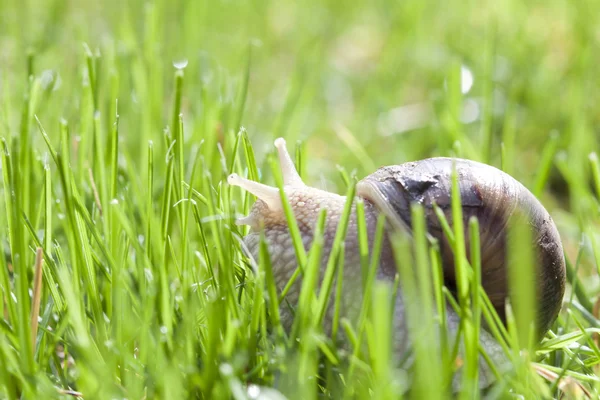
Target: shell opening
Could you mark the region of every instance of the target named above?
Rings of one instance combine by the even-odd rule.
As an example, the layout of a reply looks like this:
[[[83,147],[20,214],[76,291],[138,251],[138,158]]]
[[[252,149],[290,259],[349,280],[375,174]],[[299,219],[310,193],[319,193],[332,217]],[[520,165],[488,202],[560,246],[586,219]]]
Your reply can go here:
[[[392,206],[390,201],[378,186],[366,180],[361,180],[356,187],[356,195],[372,203],[378,210],[384,214],[388,222],[390,222],[393,227],[403,232],[409,232],[410,230],[406,223],[397,215]]]

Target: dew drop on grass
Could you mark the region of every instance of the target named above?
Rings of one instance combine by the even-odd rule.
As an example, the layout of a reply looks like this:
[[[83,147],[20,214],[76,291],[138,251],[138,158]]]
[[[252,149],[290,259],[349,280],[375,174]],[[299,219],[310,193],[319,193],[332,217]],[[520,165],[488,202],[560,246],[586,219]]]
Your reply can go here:
[[[40,83],[42,87],[44,90],[48,89],[53,82],[54,80],[54,74],[52,70],[44,70],[41,74],[40,79]]]
[[[260,389],[257,385],[251,384],[248,388],[247,393],[248,391],[248,396],[253,399],[256,399],[260,393]]]
[[[173,65],[176,69],[181,70],[182,70],[187,67],[188,64],[188,60],[186,59],[179,59],[181,60],[177,60],[173,61]]]
[[[284,400],[287,398],[275,389],[270,388],[266,387],[262,387],[255,384],[248,385],[247,392],[248,398],[255,400]]]
[[[231,365],[226,363],[222,364],[221,364],[220,368],[219,368],[222,375],[227,376],[231,376],[233,373],[233,369]]]
[[[465,94],[469,92],[473,85],[474,81],[474,79],[472,71],[468,68],[462,64],[461,69],[461,90],[462,94]]]
[[[461,115],[461,122],[468,124],[475,122],[479,118],[480,114],[480,109],[479,105],[475,100],[471,99],[467,99],[463,105],[463,109]]]

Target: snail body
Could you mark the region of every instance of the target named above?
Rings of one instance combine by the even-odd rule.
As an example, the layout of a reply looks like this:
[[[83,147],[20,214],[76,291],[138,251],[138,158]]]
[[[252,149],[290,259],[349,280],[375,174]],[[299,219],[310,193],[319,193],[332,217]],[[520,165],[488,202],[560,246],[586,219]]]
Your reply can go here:
[[[524,186],[507,174],[493,167],[469,160],[446,158],[432,158],[398,165],[382,167],[356,184],[356,197],[364,200],[366,225],[371,246],[378,216],[382,213],[386,216],[388,233],[399,230],[411,234],[411,204],[420,203],[425,211],[427,232],[440,243],[445,285],[452,289],[454,285],[454,256],[433,207],[435,203],[443,212],[451,226],[451,176],[454,166],[457,172],[465,225],[473,215],[479,220],[482,273],[482,285],[500,317],[504,319],[506,301],[509,295],[507,280],[507,229],[510,219],[515,215],[524,216],[531,228],[536,265],[537,299],[537,326],[540,333],[546,332],[559,313],[564,292],[566,277],[564,257],[558,231],[546,209]],[[233,174],[227,179],[231,185],[239,186],[258,197],[248,216],[237,220],[237,224],[250,225],[252,230],[243,240],[250,254],[257,259],[261,231],[268,244],[276,283],[281,291],[297,267],[295,254],[282,206],[278,189],[245,179]],[[309,250],[320,208],[327,208],[322,264],[326,265],[339,221],[347,199],[342,196],[307,186],[301,180],[286,149],[284,140],[280,138],[275,141],[283,177],[284,189],[297,221],[305,248]],[[353,210],[346,230],[342,304],[346,316],[355,313],[360,305],[361,277],[356,214]],[[397,349],[404,350],[408,344],[404,312],[404,301],[400,293],[395,304],[393,327]],[[377,279],[394,280],[397,269],[387,235],[381,250]],[[298,301],[299,287],[298,281],[286,297],[293,306]],[[292,325],[292,315],[282,306],[282,322],[286,328]],[[450,311],[448,327],[458,326],[458,316]],[[329,321],[326,316],[324,323],[326,327]],[[492,339],[483,337],[487,343]]]

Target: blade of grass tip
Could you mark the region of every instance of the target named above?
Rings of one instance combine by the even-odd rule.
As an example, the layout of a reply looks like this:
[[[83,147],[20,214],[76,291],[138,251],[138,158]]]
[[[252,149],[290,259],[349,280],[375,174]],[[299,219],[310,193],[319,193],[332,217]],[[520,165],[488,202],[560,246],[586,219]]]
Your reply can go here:
[[[532,365],[538,375],[544,378],[552,384],[547,393],[555,393],[557,389],[564,393],[557,398],[563,399],[565,394],[568,398],[581,399],[586,398],[590,399],[594,398],[588,389],[583,385],[581,381],[574,377],[566,376],[566,371],[564,368],[560,374],[557,373],[548,368],[548,366],[536,363],[532,363]]]
[[[592,252],[594,259],[597,273],[600,274],[600,245],[598,244],[597,237],[596,233],[597,233],[596,227],[590,224],[585,229],[586,232],[592,247]]]
[[[307,167],[306,147],[306,142],[299,139],[296,143],[295,159],[296,163],[296,168],[300,177],[304,181],[307,177],[307,170],[306,172]]]
[[[487,328],[495,339],[502,347],[506,355],[510,355],[509,345],[508,347],[509,335],[507,329],[495,309],[483,287],[480,287],[479,294],[482,306],[481,309]]]
[[[404,307],[408,337],[413,338],[411,349],[414,360],[411,368],[414,375],[411,386],[411,394],[416,398],[436,399],[441,397],[442,381],[442,375],[435,373],[441,364],[435,361],[434,347],[430,343],[434,343],[427,334],[434,334],[432,321],[425,318],[423,312],[425,312],[419,291],[417,271],[420,267],[414,258],[420,246],[412,246],[410,237],[400,232],[395,232],[390,238],[396,265],[400,276],[402,293],[398,299],[399,305]],[[403,299],[414,299],[414,301],[403,301]],[[430,329],[421,324],[428,324]]]
[[[7,324],[7,326],[1,328],[6,330],[7,333],[10,329],[8,324],[14,324],[17,319],[17,314],[15,308],[15,304],[11,297],[12,292],[10,289],[9,269],[7,263],[6,257],[0,255],[0,314],[3,317],[0,321],[3,324]],[[0,240],[5,240],[5,238],[0,234]]]
[[[588,323],[594,327],[600,327],[600,322],[596,316],[594,316],[598,314],[594,312],[590,312],[578,302],[576,301],[571,301],[570,305],[572,310],[573,309],[577,310],[580,314]]]
[[[600,200],[600,164],[599,159],[597,153],[593,152],[589,154],[589,160],[590,162],[595,191],[596,193],[596,197]]]
[[[16,395],[9,397],[8,393],[12,394],[17,393],[16,385],[18,385],[19,379],[15,379],[9,372],[10,369],[17,372],[19,371],[18,364],[10,346],[8,343],[8,338],[5,334],[0,339],[0,388],[2,388],[2,393],[6,398],[11,400],[17,398]]]
[[[459,324],[458,329],[455,333],[456,333],[454,339],[452,343],[452,350],[450,354],[451,367],[452,371],[451,370],[452,375],[455,371],[457,358],[459,355],[459,350],[462,337],[464,330],[464,324]],[[460,306],[452,294],[447,287],[443,287],[442,290],[444,294],[446,300],[449,305],[456,315],[460,315],[461,310]],[[449,382],[453,379],[453,375],[449,377]],[[454,334],[454,332],[451,333]]]
[[[188,200],[191,198],[194,200],[196,200],[203,204],[203,205],[207,205],[208,201],[206,197],[201,193],[197,190],[192,187],[189,183],[185,182],[184,183],[184,188],[188,190],[188,191],[191,196],[188,195]]]
[[[352,330],[350,324],[346,323],[342,320],[346,333],[351,335],[349,337],[353,345],[352,361],[346,375],[348,382],[353,382],[354,373],[359,361],[359,355],[363,349],[362,343],[368,321],[369,311],[371,308],[371,296],[372,288],[379,265],[380,254],[384,239],[386,220],[384,214],[379,214],[378,216],[372,248],[372,255],[369,267],[369,272],[362,299],[360,311],[357,323],[357,333]],[[351,398],[355,393],[356,388],[352,385],[348,385],[344,393],[344,398]]]
[[[580,267],[580,261],[583,254],[585,248],[583,243],[581,243],[577,255],[576,261],[576,265],[573,266],[567,254],[564,254],[566,267],[567,279],[571,283],[572,291],[572,295],[576,296],[579,302],[588,312],[592,313],[594,308],[589,296],[586,291],[585,288],[578,275],[579,265]]]
[[[92,191],[94,197],[94,201],[97,209],[101,218],[103,217],[103,209],[102,203],[103,203],[100,198],[99,192],[97,188],[92,169],[88,168],[89,177],[89,181]],[[107,238],[108,236],[108,232],[105,228],[105,234]],[[105,222],[105,219],[103,218],[103,222]]]
[[[558,371],[557,378],[552,384],[549,390],[551,394],[555,392],[557,388],[564,390],[561,386],[562,386],[563,378],[571,379],[567,375],[571,375],[570,366],[571,361],[580,362],[580,359],[579,359],[581,347],[579,347],[573,352],[570,351],[570,349],[564,348],[565,353],[570,356],[565,358],[562,365]],[[538,374],[540,373],[539,369],[535,367],[534,363],[534,368]],[[581,398],[579,397],[573,397],[576,398]]]
[[[258,344],[261,321],[264,319],[266,306],[265,301],[266,288],[265,287],[265,275],[263,270],[255,279],[253,287],[251,311],[251,318],[246,335],[247,341],[247,352],[249,360],[249,365],[254,365],[257,363],[258,351]]]
[[[237,135],[235,135],[235,139],[233,147],[230,153],[232,155],[230,163],[228,167],[227,173],[229,174],[234,172],[235,171],[236,163],[239,159],[238,156],[238,151],[240,144],[242,141],[242,135],[239,131]],[[230,193],[234,186],[230,186]]]
[[[588,327],[581,330],[571,332],[558,336],[556,336],[541,343],[540,347],[538,351],[541,355],[551,351],[558,349],[564,349],[568,351],[569,345],[580,340],[590,334],[600,333],[600,328]]]
[[[32,172],[33,152],[30,142],[30,125],[35,108],[40,87],[40,82],[31,75],[28,78],[28,90],[25,97],[21,117],[21,121],[18,146],[13,149],[15,153],[19,152],[19,162],[18,167],[19,173],[22,178],[21,182],[23,194],[21,206],[25,213],[32,214],[31,201],[32,197],[30,196],[33,177]],[[16,137],[13,145],[17,146]]]
[[[482,277],[481,268],[480,230],[477,218],[472,216],[469,220],[469,225],[470,245],[471,255],[470,259],[473,272],[471,284],[472,320],[473,340],[467,344],[468,346],[466,350],[473,361],[473,364],[478,365],[478,354],[481,319],[481,305],[480,296],[478,295]],[[470,377],[473,381],[478,382],[478,368],[474,368]]]
[[[332,323],[331,337],[333,341],[336,341],[339,327],[339,323],[343,298],[342,299],[343,291],[343,282],[345,259],[345,244],[344,241],[341,245],[341,247],[338,259],[336,288],[334,306],[334,313]]]
[[[5,139],[2,137],[2,165],[4,201],[6,213],[7,230],[9,237],[9,242],[14,243],[11,237],[15,232],[13,225],[13,202],[11,184],[12,167],[10,161],[10,153],[8,145]],[[4,266],[0,272],[2,280],[1,283],[5,290],[6,302],[8,309],[11,323],[16,324],[18,321],[18,314],[16,309],[15,302],[10,300],[11,287],[8,267]],[[0,264],[4,264],[5,259],[3,253],[0,257],[2,261]],[[12,248],[11,250],[11,256],[13,253]]]
[[[227,241],[225,236],[230,230],[223,229],[223,227],[216,218],[210,218],[207,222],[212,232],[221,234],[212,234],[212,246],[216,251],[216,261],[213,259],[215,265],[223,267],[232,264],[227,260],[231,248]],[[203,175],[203,183],[205,188],[211,188],[216,194],[216,199],[212,196],[207,196],[208,204],[207,203],[208,215],[213,216],[222,214],[219,205],[222,204],[219,199],[221,195],[222,185],[219,183],[215,189],[213,185],[210,174],[206,171]],[[220,274],[215,275],[215,284],[218,290],[223,290],[227,293],[235,293],[234,285],[233,268],[222,269]],[[225,296],[230,306],[228,310],[236,315],[239,310],[235,304],[235,297],[233,296]]]
[[[469,289],[468,272],[466,262],[465,244],[463,220],[461,195],[457,172],[455,163],[453,163],[451,178],[452,179],[451,198],[451,205],[453,225],[452,229],[455,242],[454,250],[455,256],[456,275],[458,295],[458,299],[462,309],[466,311],[469,305]]]
[[[391,339],[392,326],[391,322],[392,316],[390,300],[391,290],[389,283],[381,282],[376,282],[373,289],[372,309],[374,333],[374,347],[372,350],[371,363],[373,367],[374,381],[373,385],[374,389],[374,398],[385,400],[386,399],[396,399],[394,388],[391,374],[392,370],[391,356],[392,352]]]
[[[357,349],[358,347],[358,335],[355,330],[354,330],[350,321],[346,318],[342,318],[340,322],[343,328],[347,338],[352,348]]]
[[[443,289],[444,287],[444,276],[443,267],[439,245],[439,243],[436,239],[430,246],[429,257],[429,261],[431,265],[434,300],[436,304],[436,309],[438,318],[440,337],[440,347],[442,358],[442,365],[449,365],[449,344],[447,320],[446,303]]]
[[[56,165],[58,166],[58,162],[57,153],[53,146],[52,145],[49,137],[43,126],[37,116],[36,114],[34,117],[38,126],[38,128],[43,138],[46,143],[49,152]]]
[[[167,340],[166,344],[169,351],[172,350],[172,327],[173,323],[172,314],[173,310],[171,306],[172,301],[169,287],[167,266],[169,262],[169,253],[168,249],[170,240],[170,236],[167,234],[163,239],[164,243],[163,254],[163,258],[158,267],[159,282],[158,287],[158,303],[161,326],[161,332],[163,332]]]
[[[349,175],[345,168],[339,165],[336,165],[336,168],[338,171],[342,180],[343,181],[345,186],[348,187],[351,185],[351,180]]]
[[[452,144],[453,157],[460,158],[464,158],[466,157],[463,152],[463,147],[461,142],[457,140]]]
[[[79,255],[77,265],[83,269],[82,274],[84,284],[88,295],[86,296],[89,301],[90,309],[96,320],[95,328],[99,341],[103,343],[108,339],[106,329],[106,323],[104,319],[104,314],[102,307],[101,295],[98,290],[98,279],[96,275],[96,270],[93,258],[91,246],[84,219],[79,212],[74,211],[75,217],[75,223],[77,238],[79,246]]]
[[[190,175],[190,186],[184,182],[184,190],[187,190],[187,201],[183,211],[182,244],[181,248],[182,266],[182,270],[184,274],[183,287],[184,288],[183,293],[184,297],[187,297],[189,288],[191,288],[194,281],[193,278],[193,272],[188,274],[189,268],[189,253],[188,249],[190,240],[189,239],[189,231],[188,227],[190,222],[189,214],[190,215],[192,205],[195,203],[194,196],[194,191],[191,185],[195,181],[196,173],[199,169],[201,158],[201,150],[199,146],[195,154]]]
[[[167,151],[166,160],[167,167],[166,171],[165,180],[165,184],[163,192],[162,202],[161,219],[161,239],[165,239],[168,233],[169,227],[171,205],[172,189],[173,178],[174,162],[173,148],[176,142],[172,141]]]
[[[297,310],[290,340],[295,341],[295,338],[300,337],[306,333],[310,334],[313,329],[318,325],[319,319],[313,318],[313,306],[315,302],[317,285],[320,273],[321,257],[324,243],[324,239],[323,235],[326,218],[327,210],[323,207],[319,212],[315,232],[309,252],[308,259],[304,273],[298,301]]]
[[[448,241],[451,248],[455,248],[455,242],[454,233],[447,220],[445,216],[444,211],[433,201],[433,207],[434,211],[438,219],[445,237]]]
[[[277,287],[274,278],[270,256],[267,243],[264,237],[264,231],[261,231],[261,238],[259,252],[259,257],[260,265],[263,266],[265,275],[265,284],[269,308],[269,312],[271,320],[271,324],[275,332],[277,339],[283,339],[285,334],[281,322],[279,307],[279,301],[277,295]]]
[[[235,267],[239,264],[232,260],[233,254],[239,250],[232,244],[238,239],[234,239],[233,233],[231,229],[225,229],[223,219],[211,218],[210,222],[213,232],[218,232],[222,235],[215,235],[214,238],[219,238],[218,245],[219,264],[223,266],[232,266],[228,268],[222,268],[221,272],[218,276],[221,285],[225,293],[231,293],[231,295],[225,295],[228,302],[228,312],[231,313],[233,320],[239,319],[240,308],[236,301],[235,293],[243,290],[245,286],[236,284],[241,281]],[[223,185],[221,181],[216,188],[217,195],[215,213],[211,215],[222,214],[223,210],[227,210],[227,205],[231,203],[230,199],[227,196],[228,192],[227,185]]]
[[[478,391],[478,356],[477,345],[479,338],[475,334],[473,319],[469,295],[470,286],[469,273],[469,266],[467,262],[466,255],[465,231],[463,221],[461,193],[458,178],[458,171],[455,163],[453,163],[452,174],[452,184],[451,201],[453,228],[455,243],[454,249],[457,286],[459,304],[461,308],[461,320],[460,322],[463,327],[464,336],[463,338],[466,351],[464,373],[462,377],[464,386],[461,392],[462,398],[466,398],[471,396]]]
[[[316,381],[315,376],[317,372],[318,356],[315,334],[320,321],[313,317],[313,307],[317,285],[320,273],[321,262],[321,258],[324,242],[323,234],[326,218],[326,209],[322,208],[319,213],[315,235],[312,243],[304,273],[298,303],[296,316],[290,337],[291,342],[301,337],[300,344],[300,358],[297,379],[302,392],[309,398],[313,397],[316,387]]]
[[[201,249],[205,260],[208,271],[209,276],[212,281],[216,283],[216,279],[213,267],[213,260],[210,253],[207,239],[197,204],[193,204],[193,209],[192,207],[194,217],[200,236]]]
[[[531,351],[529,340],[532,330],[535,332],[536,314],[535,291],[531,289],[536,288],[535,281],[535,275],[533,269],[534,256],[531,249],[532,237],[530,229],[528,225],[524,220],[525,216],[516,214],[513,218],[509,226],[509,230],[508,265],[513,268],[509,268],[509,279],[511,291],[510,297],[513,308],[520,349]]]
[[[44,247],[50,256],[51,255],[52,243],[52,205],[52,176],[49,165],[46,163],[44,170],[45,179],[44,182],[45,207],[44,218]]]
[[[146,238],[145,242],[146,248],[146,254],[149,260],[154,259],[152,252],[152,233],[153,235],[152,224],[154,213],[153,205],[154,181],[154,170],[153,147],[153,142],[148,140],[147,159],[147,181],[146,204]],[[139,274],[142,284],[142,288],[145,287],[145,283],[146,281],[143,269],[142,269]],[[146,293],[143,289],[141,293]]]
[[[251,42],[248,44],[247,55],[247,60],[242,82],[240,86],[239,91],[238,98],[236,102],[238,105],[235,115],[235,124],[233,128],[237,130],[241,128],[241,123],[243,118],[247,97],[252,58],[252,49],[253,45]]]
[[[118,164],[119,142],[119,120],[120,118],[118,110],[118,100],[115,99],[115,107],[114,114],[115,118],[111,132],[109,146],[109,164],[111,169],[110,184],[109,199],[114,199],[117,193],[118,175]]]
[[[96,72],[94,56],[90,48],[87,43],[83,43],[84,50],[86,62],[87,71],[88,79],[91,91],[91,96],[93,107],[94,112],[98,110],[97,103],[97,89]]]
[[[431,284],[434,280],[432,276],[432,270],[429,264],[429,256],[427,244],[427,234],[425,218],[423,206],[415,202],[411,207],[412,235],[414,246],[414,263],[416,283],[416,289],[419,293],[418,297],[421,322],[418,331],[418,336],[414,336],[416,341],[422,341],[425,343],[436,343],[436,329],[434,323],[435,319],[433,302],[434,296]],[[443,387],[441,379],[443,375],[441,370],[439,370],[440,363],[433,362],[429,373],[437,377],[426,385],[422,380],[417,381],[425,387],[417,389],[427,397],[437,395],[430,392],[426,386],[431,385],[438,389]],[[438,346],[434,346],[426,352],[429,360],[441,359],[434,349]],[[421,380],[426,377],[420,376]],[[411,284],[410,280],[406,283]]]
[[[14,322],[19,339],[18,343],[20,367],[25,374],[33,374],[34,368],[33,352],[31,347],[30,332],[31,327],[28,318],[30,314],[29,279],[28,280],[27,253],[23,225],[19,217],[23,211],[22,206],[22,182],[14,166],[19,166],[18,153],[10,153],[6,141],[2,138],[4,150],[2,157],[2,164],[6,206],[9,231],[9,246],[14,274],[14,285],[17,307],[16,318]]]
[[[337,261],[345,239],[349,220],[352,213],[356,188],[356,184],[351,184],[348,188],[346,195],[346,201],[337,227],[330,254],[322,281],[318,299],[317,320],[322,322],[326,312],[336,272]]]
[[[572,310],[567,310],[569,314],[579,330],[584,333],[585,338],[588,345],[592,350],[596,360],[600,360],[600,350],[594,338],[598,334],[588,334],[585,328],[579,319],[574,314]],[[580,348],[577,350],[581,350],[581,346]]]
[[[369,248],[364,205],[364,200],[360,198],[356,200],[356,210],[357,232],[359,249],[360,259],[361,274],[363,286],[363,292],[367,281],[369,262]]]
[[[176,185],[177,193],[177,199],[183,198],[185,189],[183,183],[185,179],[184,158],[184,135],[185,137],[184,127],[183,114],[180,114],[178,122],[179,122],[177,145],[178,170],[177,175],[179,179],[179,185]],[[181,221],[182,217],[182,212],[179,208],[178,215]]]
[[[184,146],[183,141],[183,133],[181,129],[180,119],[182,118],[181,111],[181,105],[184,73],[183,69],[177,69],[174,76],[175,82],[175,88],[173,104],[173,109],[171,131],[173,135],[173,139],[176,143],[175,156],[177,164],[177,178],[180,183],[184,180],[183,171],[184,170],[183,150]],[[180,187],[175,194],[179,198],[177,192],[184,189]]]
[[[100,113],[99,111],[94,113],[93,128],[93,133],[94,153],[98,153],[100,156],[94,158],[93,170],[90,173],[92,183],[93,187],[96,192],[95,194],[100,200],[101,208],[108,208],[108,202],[109,204],[106,174],[106,160],[104,147],[104,143],[101,139],[101,133],[102,135]],[[104,233],[108,238],[110,234],[108,222],[108,218],[103,217],[101,214]],[[98,191],[95,186],[94,174],[98,177],[98,181],[100,190]]]
[[[35,354],[38,326],[38,322],[42,291],[43,256],[43,252],[41,248],[38,247],[36,251],[35,271],[34,280],[34,285],[32,299],[32,303],[30,319],[31,327],[31,333],[32,349]]]
[[[248,170],[248,178],[252,180],[259,180],[260,177],[252,144],[250,140],[246,129],[242,127],[240,131],[242,135],[244,152],[245,154],[246,163]]]
[[[240,128],[240,132],[242,139],[242,144],[244,151],[246,161],[246,165],[248,170],[248,178],[254,181],[259,181],[260,179],[257,166],[253,148],[247,133],[246,128]],[[250,201],[251,195],[248,191],[244,193],[243,211],[243,215],[248,215],[250,208]],[[249,227],[244,227],[245,232],[249,231]]]
[[[535,179],[533,186],[533,193],[535,197],[540,197],[547,182],[549,177],[553,161],[558,148],[559,140],[559,136],[558,132],[554,131],[549,135],[549,138],[546,142],[542,151]]]
[[[302,240],[296,219],[291,208],[289,201],[285,192],[283,189],[283,179],[277,163],[276,158],[271,155],[269,158],[269,164],[274,177],[275,178],[276,186],[279,190],[285,217],[294,248],[300,271],[303,271],[307,261],[307,255]]]

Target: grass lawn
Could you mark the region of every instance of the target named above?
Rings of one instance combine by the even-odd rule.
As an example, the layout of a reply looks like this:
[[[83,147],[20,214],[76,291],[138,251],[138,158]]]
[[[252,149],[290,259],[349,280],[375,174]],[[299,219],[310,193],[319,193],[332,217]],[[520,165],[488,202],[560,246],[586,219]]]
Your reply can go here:
[[[600,3],[589,0],[505,1],[301,1],[183,0],[179,1],[1,0],[0,5],[0,347],[0,398],[181,399],[449,398],[452,394],[452,374],[461,371],[459,398],[597,398],[600,387],[600,302],[600,164],[597,157],[600,115]],[[353,193],[355,183],[380,167],[436,156],[463,157],[497,166],[524,184],[548,209],[560,232],[567,264],[568,283],[561,314],[540,342],[531,333],[532,307],[509,309],[507,327],[498,323],[479,290],[476,262],[466,263],[462,237],[456,232],[455,249],[466,277],[466,296],[453,303],[465,318],[458,338],[465,348],[464,357],[454,357],[451,346],[440,346],[438,315],[448,293],[436,279],[437,253],[418,226],[396,280],[365,285],[360,321],[335,320],[333,334],[350,336],[350,344],[340,345],[319,324],[328,296],[311,277],[318,267],[318,248],[298,255],[306,275],[292,335],[279,322],[281,299],[265,251],[255,264],[242,252],[242,238],[249,230],[233,221],[248,212],[256,198],[226,183],[231,172],[271,185],[281,184],[272,141],[283,136],[305,183],[340,194]],[[422,300],[411,318],[426,327],[406,369],[391,351],[391,295],[398,287]],[[497,375],[493,387],[478,391],[478,333],[484,323],[497,327],[490,332],[501,345],[509,370],[490,362]],[[510,248],[515,282],[527,282],[532,251],[517,239]],[[344,265],[338,257],[327,266],[330,279],[344,268],[362,268],[368,277],[371,265]],[[528,286],[516,284],[520,296],[529,297]],[[338,284],[328,287],[339,302]]]

